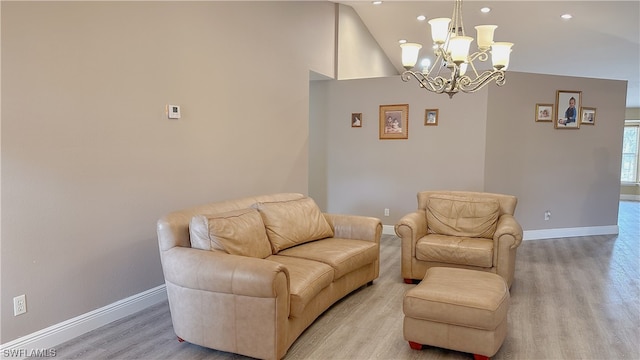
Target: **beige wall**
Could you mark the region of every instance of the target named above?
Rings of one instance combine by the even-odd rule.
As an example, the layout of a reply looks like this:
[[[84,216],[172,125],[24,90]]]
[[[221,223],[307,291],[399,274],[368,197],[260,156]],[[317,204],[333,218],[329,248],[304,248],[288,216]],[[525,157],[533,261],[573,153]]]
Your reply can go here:
[[[349,79],[370,78],[397,75],[398,72],[372,36],[369,31],[353,8],[343,5],[339,5],[338,30],[338,49],[337,80]]]
[[[451,100],[445,95],[433,95],[419,88],[415,82],[403,83],[399,76],[383,78],[324,82],[324,90],[328,95],[327,134],[327,176],[328,210],[379,217],[387,225],[393,225],[403,214],[416,209],[416,192],[426,189],[461,189],[482,190],[484,186],[485,141],[487,102],[487,90],[483,89],[472,96],[458,95]],[[409,104],[409,140],[379,140],[379,106],[387,104]],[[423,126],[426,108],[439,108],[439,126]],[[361,128],[351,128],[350,119],[353,112],[363,113],[363,124]],[[390,217],[384,217],[384,208],[390,208]]]
[[[617,225],[617,219],[622,130],[626,95],[626,81],[620,81],[540,75],[510,72],[504,87],[491,85],[474,94],[459,94],[450,99],[445,95],[434,95],[419,89],[415,82],[403,83],[399,76],[388,78],[326,82],[322,90],[328,94],[327,135],[327,190],[329,211],[347,212],[380,217],[385,225],[392,225],[404,214],[415,209],[417,191],[431,189],[474,190],[508,193],[519,197],[516,215],[525,230],[561,229]],[[597,124],[574,130],[555,130],[552,123],[535,123],[534,116],[536,103],[554,103],[557,89],[578,90],[583,92],[583,105],[597,108]],[[378,105],[409,103],[409,140],[378,140]],[[423,126],[424,108],[440,108],[439,126]],[[363,128],[351,128],[349,122],[351,112],[363,112]],[[550,221],[543,221],[545,209],[553,213]],[[383,217],[384,207],[390,208],[390,217]]]
[[[620,185],[621,147],[626,96],[626,81],[609,80],[517,73],[509,73],[505,87],[492,87],[489,92],[489,112],[487,130],[487,157],[485,185],[487,191],[502,191],[519,195],[517,215],[525,230],[592,227],[616,225]],[[597,108],[596,125],[584,125],[577,129],[555,129],[552,122],[534,122],[536,103],[556,104],[556,90],[567,90],[582,91],[582,106]],[[543,220],[545,210],[550,210],[552,214],[550,221]],[[566,109],[566,104],[560,104],[560,113]]]
[[[335,5],[327,2],[285,3],[151,2],[2,2],[2,160],[1,344],[162,284],[154,222],[165,212],[194,204],[260,193],[308,190],[309,70],[329,76],[334,76]],[[12,297],[26,293],[29,313],[14,318],[12,311]],[[167,103],[182,105],[182,120],[168,120],[164,113]]]

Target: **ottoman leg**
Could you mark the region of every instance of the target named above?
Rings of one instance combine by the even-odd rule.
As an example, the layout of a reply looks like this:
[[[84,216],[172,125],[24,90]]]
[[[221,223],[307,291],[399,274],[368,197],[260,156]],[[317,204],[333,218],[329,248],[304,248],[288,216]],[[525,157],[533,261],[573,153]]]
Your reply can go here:
[[[411,341],[409,341],[409,346],[410,344],[411,349],[418,350],[422,350],[423,346],[424,345]]]
[[[486,356],[477,354],[474,354],[474,360],[490,360],[490,358]]]

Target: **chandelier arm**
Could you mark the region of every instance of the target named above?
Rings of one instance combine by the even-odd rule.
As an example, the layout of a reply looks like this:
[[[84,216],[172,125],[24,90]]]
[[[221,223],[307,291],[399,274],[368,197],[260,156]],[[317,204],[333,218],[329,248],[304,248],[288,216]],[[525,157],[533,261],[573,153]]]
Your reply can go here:
[[[473,61],[471,60],[470,59],[468,64],[472,67],[471,68],[476,78],[480,76],[477,70]]]
[[[469,76],[464,76],[459,79],[459,87],[460,91],[467,93],[475,92],[491,81],[495,79],[496,85],[501,86],[505,84],[505,74],[503,70],[498,70],[490,71],[486,70],[488,71],[483,72],[480,76],[472,80]]]
[[[440,76],[440,72],[442,71],[443,65],[447,60],[446,54],[445,50],[441,47],[436,48],[436,55],[437,55],[433,65],[432,66],[432,70],[437,66],[438,66],[438,70],[434,76],[432,77],[436,77]],[[431,71],[428,73],[431,74]]]
[[[488,60],[488,55],[485,49],[483,52],[482,50],[476,52],[469,56],[468,60],[468,64],[470,65],[473,71],[476,78],[480,76],[475,66],[475,60],[479,61],[484,62]]]
[[[401,79],[405,82],[410,81],[412,77],[419,82],[419,86],[431,92],[439,94],[445,93],[447,89],[446,88],[449,80],[441,76],[433,77],[425,77],[422,73],[409,70],[407,70],[401,74]]]

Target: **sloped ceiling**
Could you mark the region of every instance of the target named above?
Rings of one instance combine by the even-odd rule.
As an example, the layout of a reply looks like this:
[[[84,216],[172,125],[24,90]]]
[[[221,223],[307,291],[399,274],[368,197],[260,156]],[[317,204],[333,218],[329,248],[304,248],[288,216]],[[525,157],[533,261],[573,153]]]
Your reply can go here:
[[[498,25],[495,35],[495,41],[507,41],[515,43],[509,69],[514,71],[558,75],[624,80],[628,80],[627,107],[640,107],[640,1],[493,1],[467,0],[463,3],[463,17],[466,34],[476,37],[474,25],[489,24]],[[398,40],[402,39],[423,44],[420,57],[432,55],[430,48],[432,43],[429,26],[426,21],[417,21],[416,16],[423,15],[428,19],[439,17],[451,17],[454,1],[387,1],[380,5],[373,5],[371,1],[337,1],[354,9],[399,72],[404,71],[400,62],[400,51]],[[560,16],[566,13],[573,14],[573,19],[564,20]],[[487,6],[493,10],[486,14],[480,12],[480,8]]]

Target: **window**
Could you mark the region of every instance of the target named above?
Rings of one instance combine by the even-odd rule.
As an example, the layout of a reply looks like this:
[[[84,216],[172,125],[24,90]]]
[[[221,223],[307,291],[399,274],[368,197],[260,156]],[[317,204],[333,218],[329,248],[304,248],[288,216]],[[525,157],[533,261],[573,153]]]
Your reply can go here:
[[[636,183],[640,182],[638,165],[640,161],[639,153],[640,127],[640,120],[627,120],[625,123],[624,132],[622,153],[621,182]]]

